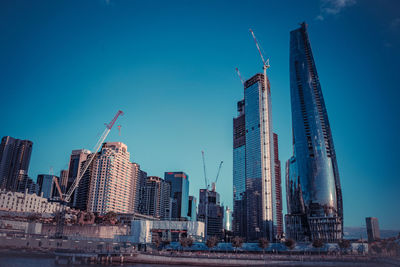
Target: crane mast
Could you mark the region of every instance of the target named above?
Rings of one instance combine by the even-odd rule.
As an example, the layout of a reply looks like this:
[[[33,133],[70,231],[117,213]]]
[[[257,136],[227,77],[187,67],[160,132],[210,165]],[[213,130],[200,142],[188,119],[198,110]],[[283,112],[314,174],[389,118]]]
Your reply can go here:
[[[240,80],[242,84],[243,86],[244,84],[245,83],[243,78],[242,77],[240,72],[238,68],[237,67],[235,68]]]
[[[261,105],[260,110],[262,122],[262,132],[266,133],[267,137],[261,134],[261,143],[264,144],[263,148],[261,149],[262,159],[266,159],[262,163],[262,165],[269,174],[262,172],[262,181],[266,180],[265,181],[265,186],[262,187],[262,197],[267,197],[266,201],[262,200],[266,205],[266,210],[263,209],[263,220],[272,220],[273,215],[272,206],[272,200],[270,199],[272,194],[272,184],[271,186],[273,172],[272,163],[272,150],[273,142],[271,142],[272,128],[270,118],[271,118],[270,99],[270,89],[267,74],[267,69],[270,68],[269,59],[265,60],[257,40],[253,31],[249,29],[251,33],[263,63],[264,85],[264,89],[259,91],[259,98],[261,101]],[[271,228],[269,228],[269,231],[272,231]]]
[[[220,172],[222,167],[223,161],[221,161],[219,165],[217,173],[216,178],[214,183],[216,184],[218,180]]]
[[[202,155],[203,165],[204,176],[206,189],[207,190],[209,189],[209,185],[206,172],[206,167],[205,160],[204,151],[201,151]]]
[[[114,117],[110,123],[106,124],[106,128],[102,134],[100,138],[96,144],[93,150],[93,154],[88,156],[88,160],[86,160],[84,165],[81,170],[80,175],[76,178],[71,186],[68,191],[63,198],[65,202],[69,202],[73,193],[76,189],[78,187],[79,183],[83,176],[95,157],[95,152],[96,154],[99,150],[104,141],[108,135],[115,122],[119,116],[125,114],[120,110],[119,110]]]

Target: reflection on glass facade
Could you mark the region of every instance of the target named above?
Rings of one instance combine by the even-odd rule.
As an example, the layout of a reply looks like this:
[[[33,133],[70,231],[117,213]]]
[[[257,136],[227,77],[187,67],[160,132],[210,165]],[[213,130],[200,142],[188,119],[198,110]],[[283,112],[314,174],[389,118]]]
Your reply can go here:
[[[171,183],[171,197],[173,198],[172,209],[172,219],[191,219],[188,217],[189,195],[189,178],[187,174],[183,172],[165,172],[164,177],[166,181]]]
[[[246,221],[247,223],[245,208],[245,161],[246,157],[245,152],[245,123],[244,104],[244,100],[242,100],[237,103],[238,117],[233,119],[233,187],[233,200],[234,204],[233,223],[233,231],[235,235],[244,237],[246,234]]]
[[[267,237],[272,241],[276,235],[277,209],[276,193],[277,187],[275,174],[274,147],[271,117],[271,104],[269,83],[263,74],[257,74],[245,82],[244,100],[238,102],[238,117],[234,119],[234,139],[233,164],[234,198],[233,229],[236,235],[244,236],[248,241],[257,240],[261,237]],[[265,88],[264,84],[268,84],[268,89]]]
[[[287,172],[286,178],[288,209],[288,215],[286,216],[287,230],[289,237],[300,239],[322,239],[326,241],[335,241],[342,238],[343,213],[342,208],[342,197],[336,158],[328,117],[311,48],[305,22],[300,28],[290,32],[290,77],[294,155],[287,163],[286,168]],[[295,234],[296,231],[302,231],[302,235]]]

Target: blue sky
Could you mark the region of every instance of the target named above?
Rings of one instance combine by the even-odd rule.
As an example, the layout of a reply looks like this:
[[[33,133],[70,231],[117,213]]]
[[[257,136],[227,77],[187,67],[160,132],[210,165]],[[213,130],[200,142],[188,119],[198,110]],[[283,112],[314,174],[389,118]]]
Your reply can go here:
[[[190,193],[198,197],[198,190],[204,186],[201,151],[205,150],[207,170],[211,180],[215,177],[219,161],[224,161],[217,187],[224,204],[232,206],[232,119],[236,114],[236,102],[243,97],[243,89],[234,69],[238,66],[245,79],[263,70],[261,61],[248,29],[253,29],[271,63],[269,75],[271,83],[274,131],[279,135],[279,150],[282,167],[292,153],[289,81],[289,31],[297,28],[299,22],[306,21],[309,25],[309,34],[333,133],[343,190],[345,226],[365,226],[365,216],[377,216],[383,229],[400,229],[400,214],[397,207],[400,203],[400,179],[396,155],[400,149],[399,134],[399,110],[400,6],[399,1],[345,0],[283,1],[141,1],[104,0],[80,1],[0,1],[0,79],[2,120],[0,134],[32,140],[34,144],[29,174],[35,179],[38,173],[48,173],[51,167],[56,174],[68,166],[69,155],[73,149],[92,148],[103,131],[105,123],[110,121],[119,108],[126,113],[116,123],[122,127],[120,137],[115,127],[106,140],[126,142],[131,155],[131,161],[138,162],[149,175],[163,176],[164,171],[184,171],[190,175]]]

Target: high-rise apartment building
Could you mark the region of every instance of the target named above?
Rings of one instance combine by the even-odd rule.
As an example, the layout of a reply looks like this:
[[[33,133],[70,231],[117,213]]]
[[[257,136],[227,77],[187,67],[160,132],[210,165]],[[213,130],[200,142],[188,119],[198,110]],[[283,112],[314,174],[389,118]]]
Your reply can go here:
[[[33,143],[28,140],[22,140],[13,138],[9,136],[4,136],[1,141],[0,148],[0,189],[15,191],[20,187],[22,187],[18,184],[23,182],[23,180],[28,173],[29,165],[31,156],[32,148]]]
[[[286,233],[288,237],[303,240],[311,240],[320,239],[326,242],[335,242],[343,237],[343,217],[342,196],[335,150],[327,113],[307,31],[306,24],[302,23],[300,28],[293,30],[290,34],[290,82],[294,155],[286,164],[288,215],[286,215]]]
[[[171,197],[173,202],[172,205],[172,219],[189,219],[187,213],[188,215],[189,191],[189,177],[186,173],[182,172],[165,172],[164,175],[165,181],[170,182],[171,184]]]
[[[244,237],[249,241],[257,240],[261,237],[266,237],[271,240],[276,239],[276,225],[278,220],[277,211],[277,186],[275,173],[274,144],[272,128],[271,99],[270,87],[268,79],[262,74],[257,74],[245,82],[244,87],[244,100],[238,101],[238,117],[234,118],[233,153],[233,180],[234,202],[234,225],[233,229],[236,234]]]
[[[144,201],[144,197],[145,192],[144,189],[146,185],[147,177],[147,173],[140,169],[140,165],[136,163],[131,163],[132,165],[132,175],[133,195],[134,193],[133,202],[134,212],[145,214],[146,210],[145,206],[147,205]]]
[[[368,238],[368,242],[370,243],[376,241],[380,239],[380,232],[378,219],[375,217],[367,217],[366,220],[366,225]]]
[[[198,207],[198,213],[197,220],[205,223],[206,233],[206,238],[213,236],[215,236],[221,239],[223,236],[223,231],[224,227],[223,223],[224,217],[224,207],[220,203],[220,197],[219,193],[214,190],[200,189],[200,199]]]
[[[133,197],[132,174],[132,165],[130,161],[130,155],[125,144],[118,142],[108,142],[103,144],[100,152],[94,161],[89,191],[88,204],[88,211],[95,212],[103,215],[111,211],[118,213],[133,213],[132,199]]]
[[[171,186],[169,182],[167,182],[161,178],[156,176],[148,176],[145,185],[143,189],[144,190],[143,199],[143,214],[152,216],[156,218],[167,219],[171,219],[171,200],[170,196]]]

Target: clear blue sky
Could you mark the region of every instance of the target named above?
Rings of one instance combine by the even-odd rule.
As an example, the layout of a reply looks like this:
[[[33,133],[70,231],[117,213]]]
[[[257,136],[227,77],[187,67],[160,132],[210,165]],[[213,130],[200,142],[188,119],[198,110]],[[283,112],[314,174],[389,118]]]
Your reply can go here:
[[[38,173],[48,173],[52,166],[56,174],[67,166],[71,150],[93,147],[104,128],[104,123],[109,122],[119,108],[126,113],[116,124],[122,126],[120,137],[116,128],[109,134],[108,141],[121,141],[128,145],[132,161],[138,162],[149,175],[163,176],[164,171],[184,171],[190,175],[190,193],[198,197],[198,190],[204,186],[201,155],[201,150],[205,150],[207,167],[211,179],[215,176],[219,161],[225,161],[217,187],[224,203],[232,207],[232,119],[236,114],[236,102],[243,97],[243,89],[234,69],[237,65],[246,79],[261,71],[261,62],[248,28],[253,29],[271,63],[270,74],[273,106],[273,127],[279,138],[281,166],[292,155],[289,80],[289,31],[298,27],[299,22],[306,21],[309,25],[309,33],[333,133],[344,197],[345,226],[365,226],[365,216],[377,216],[383,229],[400,229],[400,179],[397,154],[400,150],[399,123],[400,2],[363,0],[269,1],[133,1],[111,0],[73,1],[25,1],[3,0],[0,4],[0,63],[1,115],[0,134],[32,140],[34,144],[29,175],[35,179]],[[284,167],[282,179],[284,186]]]

